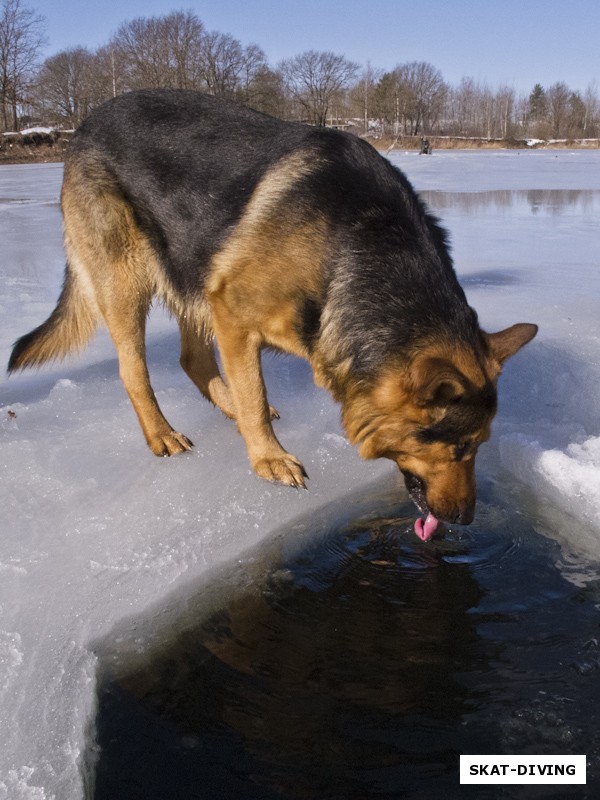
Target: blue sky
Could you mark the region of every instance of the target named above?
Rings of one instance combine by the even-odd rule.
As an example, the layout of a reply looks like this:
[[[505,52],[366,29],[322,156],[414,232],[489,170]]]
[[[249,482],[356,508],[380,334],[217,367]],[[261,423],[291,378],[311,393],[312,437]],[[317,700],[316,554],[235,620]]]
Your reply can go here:
[[[232,34],[244,44],[259,44],[272,64],[308,49],[332,50],[362,64],[389,69],[404,61],[428,61],[439,69],[447,83],[458,84],[464,75],[496,87],[505,83],[527,94],[536,81],[547,87],[562,79],[573,89],[585,90],[593,81],[600,85],[600,0],[394,0],[213,0],[205,2],[190,0],[108,0],[91,4],[77,0],[25,0],[27,6],[47,18],[48,56],[66,48],[81,45],[93,49],[105,43],[123,22],[142,16],[160,16],[175,10],[193,10],[209,29]]]

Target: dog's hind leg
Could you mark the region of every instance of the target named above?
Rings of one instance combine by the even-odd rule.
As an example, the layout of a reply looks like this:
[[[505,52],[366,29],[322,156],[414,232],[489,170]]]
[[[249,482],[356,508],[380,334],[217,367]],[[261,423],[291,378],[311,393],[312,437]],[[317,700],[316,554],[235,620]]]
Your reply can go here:
[[[62,196],[65,230],[65,244],[69,266],[104,320],[117,350],[120,376],[136,413],[148,444],[153,453],[160,456],[173,455],[190,449],[193,445],[185,436],[173,430],[161,412],[151,386],[146,363],[145,330],[147,313],[154,293],[154,276],[156,272],[156,257],[151,246],[136,226],[130,207],[105,179],[104,173],[97,170],[91,175],[76,165],[66,169]]]
[[[180,317],[178,321],[181,335],[181,349],[180,364],[193,383],[198,387],[203,396],[220,409],[225,416],[231,419],[236,420],[235,406],[231,392],[221,375],[216,359],[213,341],[207,338],[197,331],[196,327]],[[278,411],[269,405],[269,411],[271,419],[279,419]]]
[[[145,335],[145,325],[149,301],[145,302],[133,297],[132,293],[125,291],[121,282],[119,297],[111,296],[111,302],[103,307],[103,313],[109,332],[117,350],[120,376],[138,418],[148,445],[154,454],[160,456],[168,456],[190,450],[193,445],[189,439],[172,428],[161,412],[151,385],[146,362]]]
[[[221,377],[215,356],[213,342],[197,331],[195,327],[183,319],[178,319],[181,337],[181,347],[180,364],[189,377],[203,395],[207,399],[220,409],[224,415],[231,419],[235,419],[235,409],[230,390]]]

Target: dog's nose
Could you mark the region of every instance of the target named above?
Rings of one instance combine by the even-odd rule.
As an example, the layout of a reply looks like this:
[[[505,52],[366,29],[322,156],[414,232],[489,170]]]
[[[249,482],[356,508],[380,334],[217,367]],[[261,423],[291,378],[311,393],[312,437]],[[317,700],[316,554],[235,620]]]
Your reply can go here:
[[[475,508],[474,504],[460,502],[457,509],[455,509],[454,518],[448,521],[462,525],[468,525],[473,521]]]

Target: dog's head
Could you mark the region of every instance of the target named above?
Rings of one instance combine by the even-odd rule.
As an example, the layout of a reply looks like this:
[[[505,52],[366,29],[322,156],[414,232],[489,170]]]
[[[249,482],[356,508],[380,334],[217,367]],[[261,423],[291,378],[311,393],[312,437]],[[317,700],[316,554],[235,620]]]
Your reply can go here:
[[[415,352],[409,362],[387,363],[373,382],[358,382],[343,400],[343,421],[349,437],[364,458],[384,457],[394,460],[403,474],[407,489],[419,510],[435,523],[439,520],[468,525],[474,517],[476,494],[474,463],[479,445],[488,439],[497,404],[496,383],[504,362],[534,337],[537,331],[536,325],[521,323],[498,333],[481,335],[481,345],[474,349],[459,345],[426,344]]]

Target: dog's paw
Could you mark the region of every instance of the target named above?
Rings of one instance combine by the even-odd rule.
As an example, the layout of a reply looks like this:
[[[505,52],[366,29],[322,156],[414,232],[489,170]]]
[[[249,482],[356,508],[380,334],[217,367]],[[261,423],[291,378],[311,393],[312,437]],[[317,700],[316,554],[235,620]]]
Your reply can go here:
[[[284,452],[280,455],[262,458],[253,463],[253,467],[255,472],[258,476],[270,481],[282,483],[289,486],[297,488],[306,488],[305,479],[308,479],[308,475],[300,461],[290,454]]]
[[[193,449],[193,443],[184,435],[175,431],[171,431],[154,437],[148,441],[150,448],[155,455],[163,457],[170,456],[185,452]]]

